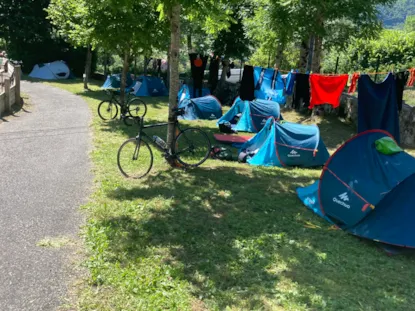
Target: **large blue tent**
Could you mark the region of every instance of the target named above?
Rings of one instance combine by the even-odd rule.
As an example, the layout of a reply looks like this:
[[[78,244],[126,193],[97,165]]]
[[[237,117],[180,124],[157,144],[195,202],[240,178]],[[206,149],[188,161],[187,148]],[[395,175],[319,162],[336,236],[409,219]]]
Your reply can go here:
[[[320,132],[318,127],[314,125],[305,125],[287,122],[280,122],[273,119],[269,119],[261,131],[247,142],[240,147],[240,151],[249,155],[247,162],[252,165],[265,166],[276,166],[280,167],[291,166],[310,167],[323,166],[330,156],[325,145],[320,136]]]
[[[183,84],[178,93],[178,101],[180,102],[184,99],[190,99],[194,98],[193,95],[193,87],[186,84]],[[210,95],[210,90],[207,88],[202,88],[202,97],[209,95]]]
[[[259,99],[270,100],[278,103],[283,106],[286,102],[286,98],[284,94],[285,85],[282,77],[279,71],[270,68],[264,69],[260,67],[254,67],[254,79],[255,89],[254,94],[255,98]]]
[[[395,153],[382,152],[376,145],[386,138],[392,141],[392,135],[382,130],[370,130],[361,133],[351,139],[338,149],[326,163],[319,180],[307,187],[297,189],[297,193],[302,202],[317,214],[331,223],[352,234],[365,238],[388,244],[415,248],[415,211],[413,204],[415,197],[415,158],[402,150]]]
[[[185,114],[181,117],[186,120],[192,120],[201,119],[214,120],[219,119],[222,115],[222,108],[220,103],[218,99],[211,95],[193,99],[189,99],[185,98],[179,104],[179,108],[185,108]]]
[[[237,131],[257,133],[263,128],[269,118],[280,119],[282,118],[280,112],[280,106],[278,103],[270,101],[257,99],[253,101],[244,101],[237,97],[229,111],[218,120],[217,124],[229,122],[232,124],[232,128]]]
[[[168,96],[168,91],[164,83],[160,78],[151,76],[145,76],[143,75],[138,77],[136,86],[134,86],[135,91],[134,95],[143,97],[156,96]]]

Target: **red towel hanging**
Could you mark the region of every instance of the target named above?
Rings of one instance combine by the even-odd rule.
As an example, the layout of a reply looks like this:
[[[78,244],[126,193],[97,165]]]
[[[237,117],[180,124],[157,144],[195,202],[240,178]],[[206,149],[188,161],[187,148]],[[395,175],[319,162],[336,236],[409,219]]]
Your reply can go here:
[[[358,77],[359,79],[360,75],[359,73],[353,73],[352,78],[351,84],[348,90],[348,93],[352,93],[356,92]]]
[[[336,76],[332,76],[316,74],[310,74],[310,86],[311,92],[310,109],[317,105],[327,104],[331,104],[335,108],[339,107],[340,102],[340,98],[343,91],[347,83],[348,79],[348,75],[346,74]]]
[[[410,68],[412,69],[409,69],[410,74],[409,79],[407,85],[409,87],[413,86],[415,82],[415,68]]]

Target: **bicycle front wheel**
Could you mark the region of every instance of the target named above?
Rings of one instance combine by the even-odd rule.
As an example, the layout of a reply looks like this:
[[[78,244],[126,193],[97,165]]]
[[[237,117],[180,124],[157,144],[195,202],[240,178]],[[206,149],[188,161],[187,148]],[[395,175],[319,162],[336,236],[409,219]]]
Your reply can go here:
[[[116,104],[114,104],[110,101],[105,100],[100,103],[98,107],[98,114],[102,120],[110,120],[115,119],[118,114],[118,108]]]
[[[138,98],[132,98],[128,103],[128,111],[130,116],[133,117],[139,117],[141,118],[145,116],[147,112],[147,107],[144,101]]]
[[[140,139],[135,138],[131,138],[123,143],[119,149],[117,159],[118,168],[123,175],[128,178],[132,178],[137,179],[142,178],[147,175],[150,171],[152,167],[153,163],[153,156],[152,151],[148,143]]]
[[[187,128],[178,135],[175,141],[174,147],[175,147],[174,153],[177,159],[182,165],[187,166],[196,167],[200,165],[206,161],[209,156],[211,149],[211,144],[209,139],[205,132],[199,129],[195,128]]]

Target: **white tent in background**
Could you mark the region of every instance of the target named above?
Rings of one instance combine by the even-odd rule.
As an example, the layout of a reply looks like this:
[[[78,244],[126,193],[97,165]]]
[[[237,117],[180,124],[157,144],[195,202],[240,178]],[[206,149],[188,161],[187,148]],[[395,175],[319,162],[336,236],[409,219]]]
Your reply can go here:
[[[42,79],[49,80],[53,80],[68,79],[70,75],[70,70],[66,63],[62,61],[54,61],[54,62],[42,64],[35,65],[33,69],[29,75],[29,77]]]

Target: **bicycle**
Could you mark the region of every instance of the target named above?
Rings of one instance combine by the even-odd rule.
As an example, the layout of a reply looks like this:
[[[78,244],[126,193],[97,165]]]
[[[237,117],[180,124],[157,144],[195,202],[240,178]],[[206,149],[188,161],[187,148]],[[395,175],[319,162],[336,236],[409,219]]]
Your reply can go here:
[[[118,98],[119,92],[116,90],[104,90],[112,97],[108,100],[103,100],[98,106],[98,114],[103,121],[112,120],[116,118],[118,114],[119,110],[118,106],[120,106],[120,119],[122,119],[126,125],[133,125],[127,123],[128,117],[144,117],[147,112],[147,107],[144,101],[126,92],[126,104],[122,104]]]
[[[211,151],[211,143],[206,133],[198,128],[191,128],[181,129],[178,121],[148,125],[144,125],[144,118],[135,118],[139,125],[139,130],[138,135],[134,138],[130,138],[121,145],[118,151],[117,160],[118,168],[123,175],[128,178],[140,179],[147,175],[150,171],[153,165],[153,153],[149,143],[153,145],[163,153],[166,160],[170,163],[176,160],[185,167],[195,167],[199,166],[205,162],[209,156]],[[173,145],[173,150],[170,150],[165,141],[157,136],[150,137],[143,130],[158,127],[165,127],[174,123],[179,132],[175,138]],[[176,116],[184,115],[184,109],[176,107],[175,112]]]

